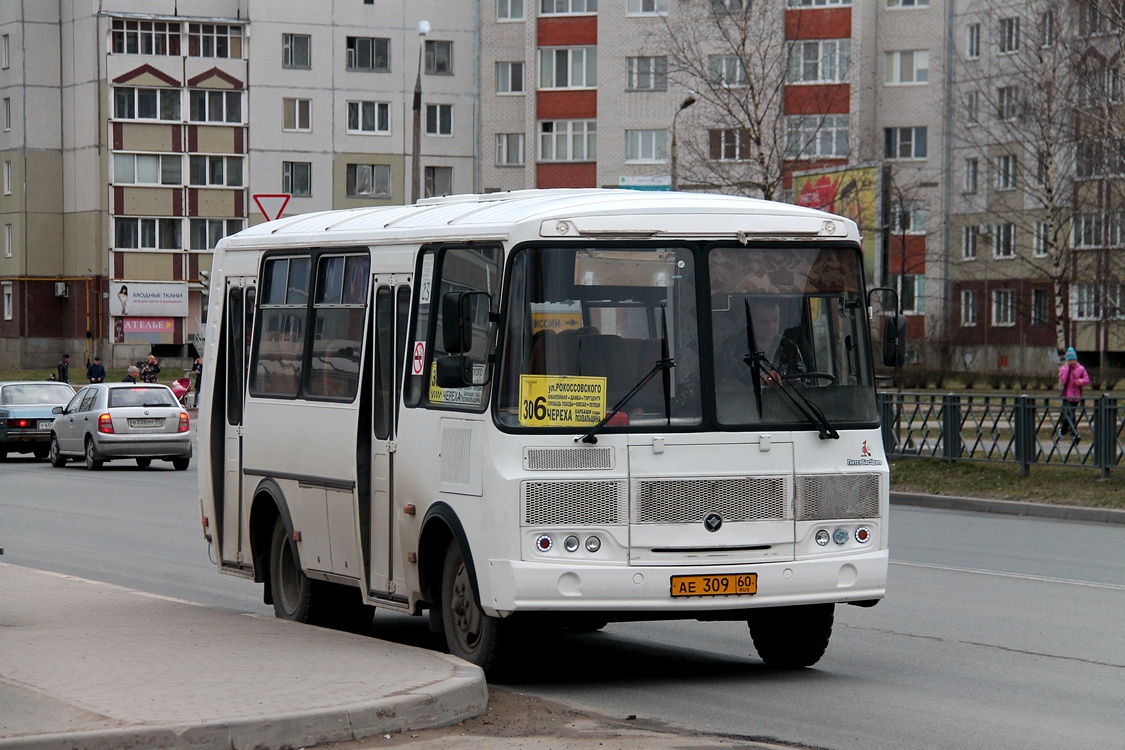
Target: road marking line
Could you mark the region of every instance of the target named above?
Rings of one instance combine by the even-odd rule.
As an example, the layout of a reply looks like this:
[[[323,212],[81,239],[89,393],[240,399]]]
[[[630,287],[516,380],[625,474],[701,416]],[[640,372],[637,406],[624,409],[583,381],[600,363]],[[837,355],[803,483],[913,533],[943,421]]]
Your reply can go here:
[[[1121,591],[1125,591],[1125,585],[1108,583],[1094,582],[1052,577],[968,568],[902,561],[890,561],[894,565],[941,570],[1020,579],[1043,582],[1065,584]]]

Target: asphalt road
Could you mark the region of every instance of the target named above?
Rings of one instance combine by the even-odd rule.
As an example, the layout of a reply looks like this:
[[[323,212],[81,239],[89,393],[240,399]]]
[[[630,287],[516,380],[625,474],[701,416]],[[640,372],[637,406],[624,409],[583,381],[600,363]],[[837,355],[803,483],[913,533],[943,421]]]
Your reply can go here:
[[[1125,709],[1125,567],[1125,530],[1119,525],[1100,525],[896,507],[892,512],[892,562],[889,598],[873,610],[839,606],[832,645],[816,668],[794,673],[769,672],[755,657],[744,624],[691,622],[615,624],[596,634],[545,640],[526,657],[531,667],[517,690],[619,717],[635,716],[637,726],[668,726],[822,748],[976,748],[1102,748],[1122,746]],[[6,562],[78,575],[230,609],[265,612],[258,585],[215,573],[201,538],[194,467],[183,473],[158,465],[146,471],[122,461],[93,474],[76,465],[56,471],[43,462],[17,459],[0,464],[0,542]],[[421,619],[382,614],[376,617],[376,636],[416,644],[433,643]]]

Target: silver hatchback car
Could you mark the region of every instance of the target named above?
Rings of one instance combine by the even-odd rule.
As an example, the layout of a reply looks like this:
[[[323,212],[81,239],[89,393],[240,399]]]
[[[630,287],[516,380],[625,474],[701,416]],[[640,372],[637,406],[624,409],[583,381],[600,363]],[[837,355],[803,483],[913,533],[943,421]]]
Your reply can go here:
[[[50,458],[52,466],[59,468],[64,466],[69,458],[84,458],[88,470],[97,470],[109,459],[135,459],[139,466],[148,467],[153,459],[171,461],[175,470],[187,470],[192,454],[192,446],[189,417],[169,387],[158,384],[120,382],[91,384],[80,389],[65,407],[54,407],[55,419],[51,429]]]

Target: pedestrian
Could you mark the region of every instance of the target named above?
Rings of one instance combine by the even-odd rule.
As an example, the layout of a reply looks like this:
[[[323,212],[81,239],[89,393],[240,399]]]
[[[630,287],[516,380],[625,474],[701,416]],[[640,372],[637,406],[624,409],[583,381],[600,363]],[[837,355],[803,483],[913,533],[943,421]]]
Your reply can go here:
[[[99,383],[104,382],[106,375],[106,371],[104,367],[101,363],[100,357],[95,356],[92,364],[88,366],[86,375],[90,383]]]
[[[56,382],[57,381],[56,374],[52,372],[53,373],[49,373],[46,379],[48,381]]]
[[[1090,385],[1090,379],[1087,371],[1078,361],[1074,347],[1069,347],[1066,352],[1064,362],[1060,369],[1059,373],[1063,410],[1063,417],[1061,421],[1059,430],[1060,436],[1072,433],[1075,441],[1080,440],[1077,432],[1076,411],[1082,401],[1083,386]]]
[[[139,368],[134,365],[128,367],[127,372],[122,382],[127,382],[136,383],[139,373]]]
[[[192,371],[195,377],[195,394],[196,404],[198,401],[198,395],[200,388],[201,379],[203,368],[203,362],[201,357],[197,357],[194,361]]]
[[[69,360],[70,356],[69,353],[64,353],[60,361],[57,366],[57,374],[58,372],[57,381],[69,383]]]
[[[158,383],[158,375],[161,369],[155,356],[151,354],[149,354],[146,362],[140,367],[140,380],[146,383]]]

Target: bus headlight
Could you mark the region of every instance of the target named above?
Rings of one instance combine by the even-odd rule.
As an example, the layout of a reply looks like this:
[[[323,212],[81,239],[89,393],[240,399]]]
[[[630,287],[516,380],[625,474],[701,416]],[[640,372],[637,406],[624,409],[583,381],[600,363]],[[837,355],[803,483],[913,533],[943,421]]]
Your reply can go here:
[[[814,539],[819,546],[828,546],[831,537],[829,533],[826,529],[821,529],[816,532]]]
[[[596,536],[589,536],[585,542],[585,547],[588,552],[595,553],[601,548],[601,540]]]
[[[833,539],[837,545],[842,545],[848,541],[849,534],[848,530],[842,527],[834,530],[833,535]]]
[[[580,542],[577,536],[573,535],[568,535],[564,541],[564,547],[566,551],[572,553],[578,550]]]

